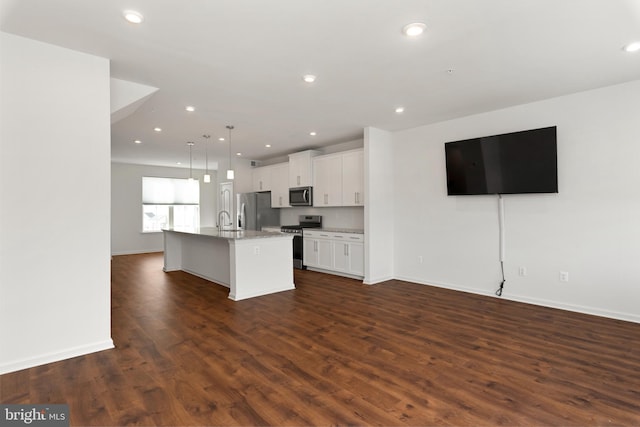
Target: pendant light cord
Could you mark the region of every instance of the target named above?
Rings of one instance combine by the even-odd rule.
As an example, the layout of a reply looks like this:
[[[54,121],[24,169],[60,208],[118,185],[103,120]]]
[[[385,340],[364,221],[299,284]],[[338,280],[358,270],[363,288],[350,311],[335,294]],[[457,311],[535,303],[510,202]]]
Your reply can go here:
[[[192,148],[195,143],[193,142],[187,142],[187,145],[189,145],[190,159],[190,172],[189,179],[193,180],[192,173]]]
[[[208,174],[208,145],[205,141],[205,174],[209,175]],[[202,136],[206,139],[207,142],[210,137],[210,135],[206,134]]]
[[[232,157],[231,142],[231,132],[234,128],[234,126],[232,125],[227,125],[226,127],[228,130],[228,134],[229,158],[229,165],[228,169],[231,170],[233,170],[231,162]]]

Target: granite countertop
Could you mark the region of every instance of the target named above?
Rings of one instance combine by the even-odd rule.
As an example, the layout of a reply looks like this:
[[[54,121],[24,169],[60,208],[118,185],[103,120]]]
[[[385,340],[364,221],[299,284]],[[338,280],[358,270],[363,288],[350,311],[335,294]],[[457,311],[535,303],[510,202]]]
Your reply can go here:
[[[254,239],[292,237],[291,235],[287,235],[279,232],[274,232],[250,230],[219,230],[215,227],[202,227],[198,228],[171,228],[163,229],[164,232],[174,232],[188,234],[192,234],[222,239],[231,240]]]
[[[353,233],[356,234],[364,234],[364,230],[363,229],[359,229],[339,228],[322,228],[318,229],[313,229],[316,230],[328,232]]]

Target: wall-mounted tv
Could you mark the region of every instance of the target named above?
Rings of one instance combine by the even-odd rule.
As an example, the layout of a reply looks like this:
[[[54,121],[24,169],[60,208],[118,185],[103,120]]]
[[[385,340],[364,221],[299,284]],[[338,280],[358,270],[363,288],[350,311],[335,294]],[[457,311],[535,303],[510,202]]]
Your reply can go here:
[[[445,143],[447,182],[448,195],[512,194],[527,193],[558,193],[557,164],[557,138],[556,126],[549,127]]]

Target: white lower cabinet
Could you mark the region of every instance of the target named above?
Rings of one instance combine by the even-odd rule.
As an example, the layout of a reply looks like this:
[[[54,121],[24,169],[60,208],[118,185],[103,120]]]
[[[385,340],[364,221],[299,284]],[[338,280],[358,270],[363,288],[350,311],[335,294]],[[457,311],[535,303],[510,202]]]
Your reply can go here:
[[[362,276],[364,275],[364,244],[346,241],[333,241],[334,267],[335,270],[355,275]]]
[[[327,269],[331,269],[333,256],[331,239],[330,241],[328,234],[319,232],[315,235],[314,232],[309,233],[305,230],[303,237],[303,264],[306,266]],[[314,235],[306,236],[309,234],[314,234]]]
[[[303,241],[304,264],[308,267],[317,268],[353,276],[364,276],[364,235],[357,233],[331,232],[312,230],[314,231],[304,230]]]

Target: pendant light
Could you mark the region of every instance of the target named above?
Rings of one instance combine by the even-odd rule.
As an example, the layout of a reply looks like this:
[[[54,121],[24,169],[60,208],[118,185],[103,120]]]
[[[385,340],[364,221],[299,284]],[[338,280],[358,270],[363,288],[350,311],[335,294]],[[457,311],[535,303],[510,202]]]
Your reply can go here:
[[[206,134],[202,136],[206,139],[205,146],[205,160],[206,158],[205,174],[203,178],[204,183],[210,183],[211,181],[211,177],[208,170],[208,141],[210,137],[211,136]]]
[[[234,170],[232,169],[231,160],[231,132],[234,128],[234,126],[230,125],[225,126],[228,130],[228,134],[229,134],[228,138],[229,148],[229,163],[227,173],[227,179],[232,180],[234,179]]]
[[[187,144],[189,147],[190,162],[189,175],[189,181],[194,181],[192,174],[192,149],[195,143],[193,142],[187,142]]]

